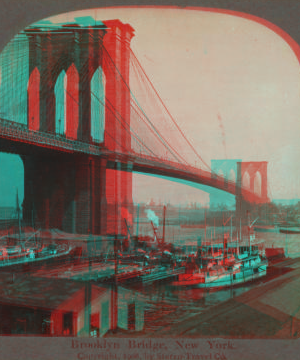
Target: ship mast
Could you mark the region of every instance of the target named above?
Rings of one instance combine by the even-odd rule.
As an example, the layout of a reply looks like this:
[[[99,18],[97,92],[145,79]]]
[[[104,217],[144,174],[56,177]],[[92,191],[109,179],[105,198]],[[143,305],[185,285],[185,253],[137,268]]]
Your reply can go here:
[[[21,241],[21,221],[20,214],[21,210],[19,204],[18,190],[17,188],[16,197],[16,209],[18,221],[18,226],[19,240],[19,244]]]
[[[232,215],[230,219],[231,220],[230,227],[230,239],[232,243]]]
[[[140,205],[138,203],[137,208],[137,220],[136,231],[136,235],[138,239],[139,231],[139,209]]]
[[[204,235],[205,239],[205,244],[206,242],[206,208],[205,211],[205,223],[204,227],[205,231]]]
[[[258,216],[250,225],[250,215],[248,212],[248,223],[249,239],[249,253],[251,256],[251,230],[254,224],[259,218]]]
[[[165,241],[165,229],[166,213],[166,205],[164,205],[163,210],[163,234],[162,243],[166,242]]]
[[[225,264],[225,247],[227,247],[227,237],[225,242],[225,230],[224,228],[227,224],[229,220],[232,220],[233,215],[231,215],[225,222],[224,219],[224,213],[223,216],[223,264]],[[232,238],[232,233],[231,235]],[[232,230],[230,231],[232,232]],[[231,222],[232,224],[232,221]]]
[[[127,234],[129,246],[128,245],[129,250],[131,247],[131,239],[132,237],[129,224],[127,222],[126,218],[124,218],[125,223],[127,230]],[[124,252],[124,249],[123,250]]]

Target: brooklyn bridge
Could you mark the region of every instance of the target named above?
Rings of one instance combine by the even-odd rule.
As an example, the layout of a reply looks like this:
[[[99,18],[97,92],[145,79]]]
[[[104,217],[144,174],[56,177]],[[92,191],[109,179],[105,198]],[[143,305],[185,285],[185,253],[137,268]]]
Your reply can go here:
[[[235,142],[235,158],[214,158],[207,162],[204,156],[187,136],[166,105],[167,100],[157,91],[151,74],[147,73],[133,50],[133,37],[140,34],[131,25],[119,20],[97,20],[96,12],[88,25],[83,17],[60,23],[48,20],[35,23],[16,35],[0,53],[0,152],[18,155],[24,166],[24,199],[22,205],[22,223],[18,217],[19,226],[0,231],[0,335],[24,334],[52,336],[57,344],[57,336],[111,337],[116,336],[167,337],[174,336],[193,337],[296,338],[300,334],[298,278],[299,266],[298,228],[279,228],[276,216],[281,214],[282,208],[255,228],[252,215],[270,201],[267,161],[250,161],[240,159]],[[163,237],[151,220],[141,216],[139,225],[136,204],[134,182],[135,173],[154,175],[207,190],[212,198],[215,190],[235,197],[235,211],[222,212],[199,209],[187,209],[183,216],[174,206],[171,221],[166,225],[166,206],[163,207]],[[91,343],[83,350],[79,340],[72,339],[72,348],[79,358],[100,355],[114,354],[107,340]],[[198,221],[181,223],[194,210]],[[199,124],[207,122],[205,113],[199,113]],[[134,358],[141,359],[143,355],[136,348]],[[149,224],[151,237],[143,232]],[[82,350],[96,351],[87,356]],[[248,142],[247,153],[251,156],[251,146]],[[17,199],[18,216],[20,211]]]
[[[81,26],[77,24],[38,26],[29,27],[14,38],[2,55],[0,99],[1,105],[0,136],[0,151],[19,154],[24,164],[24,191],[23,216],[25,221],[34,221],[44,228],[55,228],[74,233],[109,234],[124,234],[127,230],[125,220],[130,223],[132,216],[132,171],[166,176],[216,188],[236,196],[236,211],[238,219],[244,216],[251,206],[268,202],[267,162],[248,162],[229,160],[214,160],[212,169],[202,158],[171,115],[142,66],[130,47],[131,40],[134,35],[134,28],[117,20],[110,20],[94,26]]]

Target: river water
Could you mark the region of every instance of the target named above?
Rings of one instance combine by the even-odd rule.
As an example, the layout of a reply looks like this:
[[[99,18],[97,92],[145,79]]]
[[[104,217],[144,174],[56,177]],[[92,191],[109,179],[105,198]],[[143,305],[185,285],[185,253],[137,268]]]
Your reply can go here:
[[[285,234],[277,232],[256,232],[256,238],[259,242],[263,241],[266,247],[280,247],[285,249],[286,254],[290,257],[295,257],[300,256],[300,234]],[[165,235],[165,241],[173,243],[176,245],[184,246],[188,245],[196,247],[200,237],[203,241],[205,237],[205,228],[188,228],[177,225],[173,225],[169,226],[166,226]],[[222,233],[224,232],[230,234],[232,232],[234,239],[237,231],[235,227],[232,227],[232,231],[229,227],[208,227],[206,229],[206,240],[220,238],[222,238]],[[151,225],[145,223],[139,225],[139,234],[153,236]],[[162,228],[158,232],[158,236],[162,236]]]
[[[143,326],[145,334],[150,334],[162,328],[176,326],[177,323],[194,315],[199,314],[211,307],[242,294],[252,288],[258,286],[260,282],[264,282],[268,280],[268,276],[251,283],[236,287],[219,290],[207,290],[194,287],[172,287],[165,283],[156,283],[150,286],[128,286],[129,290],[138,293],[143,305]],[[256,239],[259,241],[264,241],[265,247],[279,247],[284,248],[287,256],[293,258],[300,256],[300,234],[287,234],[267,232],[256,232]],[[182,228],[179,226],[168,226],[166,229],[166,241],[171,242],[177,245],[185,245],[188,243],[196,248],[198,237],[204,238],[204,229],[198,228]],[[208,227],[206,235],[207,239],[211,235],[212,238],[221,236],[223,231],[230,232],[230,228],[223,229],[219,228],[214,229]],[[152,235],[147,225],[141,227],[141,234],[146,235]]]

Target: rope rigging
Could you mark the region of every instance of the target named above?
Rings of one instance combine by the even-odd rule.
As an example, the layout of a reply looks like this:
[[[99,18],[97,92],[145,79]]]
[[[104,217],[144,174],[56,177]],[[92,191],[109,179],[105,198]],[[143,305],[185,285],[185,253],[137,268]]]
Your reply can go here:
[[[109,114],[114,117],[121,127],[129,136],[131,145],[130,150],[105,128],[106,135],[123,151],[133,151],[140,154],[177,163],[189,167],[193,162],[186,158],[187,149],[191,150],[204,167],[209,168],[182,131],[162,100],[134,53],[130,49],[130,83],[126,82],[105,46],[100,43],[97,52],[102,54],[100,68],[107,79],[115,78],[122,95],[128,99],[130,116],[121,113],[117,105],[118,99],[114,105],[104,89],[100,87],[102,92],[91,91],[89,84],[87,86],[97,109],[101,109],[102,114]],[[0,56],[0,117],[18,123],[27,124],[28,102],[28,96],[27,92],[29,84],[35,80],[29,72],[29,58],[35,56],[40,48],[40,43],[37,39],[29,45],[28,36],[24,33],[19,33],[6,47]],[[51,44],[51,54],[40,54],[40,61],[47,58],[51,63],[51,58],[56,59],[59,55],[60,63],[49,69],[46,65],[34,75],[40,81],[39,98],[48,98],[50,88],[54,91],[56,85],[63,68],[66,79],[63,83],[63,100],[60,92],[56,91],[56,100],[47,104],[47,112],[57,112],[61,114],[59,119],[55,119],[55,132],[62,136],[66,131],[66,101],[79,108],[78,98],[68,87],[69,75],[68,70],[73,63],[70,63],[70,54],[61,51],[65,45],[63,41]],[[80,70],[81,83],[90,84],[92,79],[89,67],[99,60],[91,58],[87,63],[83,64]],[[99,132],[104,131],[104,125],[94,126],[96,135],[95,144],[100,137]],[[89,51],[90,41],[80,42],[80,51]],[[72,76],[73,81],[79,78],[78,70],[74,64],[76,74]],[[33,105],[33,112],[37,112],[39,108],[39,102]],[[61,32],[61,39],[64,40],[65,32]],[[60,32],[55,32],[57,38]],[[56,25],[52,29],[59,29]],[[45,130],[50,131],[50,127]],[[48,32],[51,28],[47,27]]]

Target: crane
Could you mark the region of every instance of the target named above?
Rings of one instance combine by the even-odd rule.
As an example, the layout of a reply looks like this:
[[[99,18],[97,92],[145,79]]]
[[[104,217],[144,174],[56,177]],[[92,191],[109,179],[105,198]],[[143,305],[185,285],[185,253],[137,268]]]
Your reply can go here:
[[[248,212],[248,222],[249,226],[248,224],[249,240],[249,251],[251,256],[251,232],[252,228],[255,223],[259,218],[258,216],[254,221],[251,222],[253,223],[250,223],[250,215]]]
[[[151,221],[152,229],[153,227],[154,237],[155,237],[154,241],[158,241],[158,238],[156,228],[154,226],[153,221]]]
[[[128,241],[129,245],[128,243],[128,248],[130,248],[132,236],[131,234],[130,227],[125,217],[124,219],[127,230],[128,237]]]

